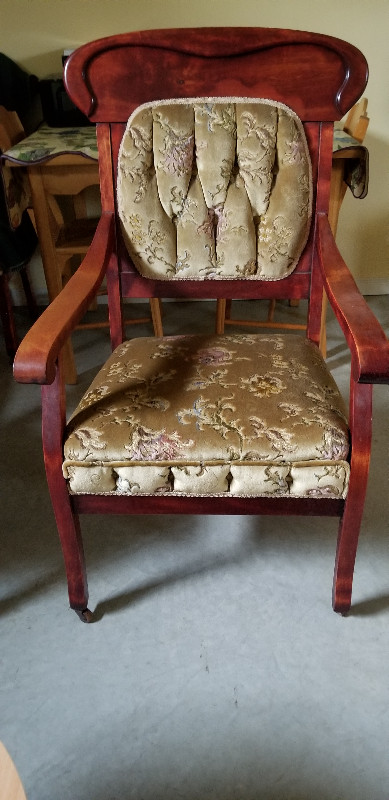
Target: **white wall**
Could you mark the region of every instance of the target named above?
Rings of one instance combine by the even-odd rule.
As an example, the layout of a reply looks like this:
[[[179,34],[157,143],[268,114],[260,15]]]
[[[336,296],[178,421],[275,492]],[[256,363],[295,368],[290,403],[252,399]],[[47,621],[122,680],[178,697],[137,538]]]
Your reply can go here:
[[[369,100],[369,115],[371,120],[366,140],[370,155],[370,181],[368,197],[361,201],[354,199],[348,191],[342,209],[338,232],[338,243],[362,290],[368,293],[389,292],[389,50],[388,43],[389,21],[389,0],[268,0],[1,0],[0,50],[41,78],[60,71],[62,51],[95,38],[129,30],[153,28],[228,25],[283,27],[310,30],[337,36],[351,42],[364,52],[370,66],[370,78],[366,93]]]

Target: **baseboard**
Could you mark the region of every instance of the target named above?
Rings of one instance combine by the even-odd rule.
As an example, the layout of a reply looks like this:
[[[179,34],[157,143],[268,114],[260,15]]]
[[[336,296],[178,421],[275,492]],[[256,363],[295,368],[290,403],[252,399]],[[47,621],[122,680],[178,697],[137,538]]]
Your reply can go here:
[[[366,296],[381,295],[389,294],[389,276],[386,278],[355,278],[358,287],[362,294]]]

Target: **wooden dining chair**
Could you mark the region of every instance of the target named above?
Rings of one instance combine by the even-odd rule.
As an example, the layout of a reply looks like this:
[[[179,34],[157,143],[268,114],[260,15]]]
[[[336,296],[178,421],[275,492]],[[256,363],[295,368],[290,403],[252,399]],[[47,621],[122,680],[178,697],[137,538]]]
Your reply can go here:
[[[368,98],[363,96],[352,108],[349,112],[343,125],[343,130],[358,142],[361,143],[364,141],[370,121],[367,111],[368,103]]]
[[[22,342],[15,361],[16,380],[42,384],[44,456],[47,478],[65,561],[70,604],[84,622],[91,620],[79,514],[229,514],[332,516],[340,519],[333,588],[333,608],[344,614],[350,609],[354,563],[366,492],[370,451],[373,383],[389,381],[389,342],[361,294],[337,249],[328,220],[334,120],[340,120],[364,91],[368,68],[361,52],[342,40],[318,34],[277,29],[223,27],[130,32],[91,42],[76,50],[66,64],[65,83],[71,99],[97,126],[103,212],[92,245],[79,269]],[[306,332],[183,335],[124,339],[121,297],[307,299],[308,325]],[[113,352],[67,420],[61,362],[61,349],[106,276]],[[344,334],[351,360],[349,411],[318,349],[323,286]]]
[[[10,280],[16,275],[20,278],[31,319],[35,320],[38,314],[37,306],[28,271],[30,260],[37,246],[37,239],[33,225],[26,208],[22,211],[19,205],[19,197],[25,189],[18,181],[16,176],[8,180],[10,176],[6,176],[6,169],[0,162],[0,314],[6,351],[11,362],[13,361],[19,342],[12,295],[10,287]],[[17,113],[0,106],[0,155],[25,137],[24,130]],[[9,208],[18,210],[14,212]]]

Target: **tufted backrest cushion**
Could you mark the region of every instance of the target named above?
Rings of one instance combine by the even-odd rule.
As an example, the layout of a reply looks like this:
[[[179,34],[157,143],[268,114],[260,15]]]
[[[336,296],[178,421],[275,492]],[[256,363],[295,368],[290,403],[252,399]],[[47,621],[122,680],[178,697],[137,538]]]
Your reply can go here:
[[[119,152],[117,192],[119,213],[125,243],[136,268],[144,277],[162,280],[247,279],[276,280],[286,277],[294,270],[307,240],[311,220],[312,186],[310,158],[303,126],[296,114],[284,105],[273,101],[219,98],[161,101],[140,106],[129,119]]]

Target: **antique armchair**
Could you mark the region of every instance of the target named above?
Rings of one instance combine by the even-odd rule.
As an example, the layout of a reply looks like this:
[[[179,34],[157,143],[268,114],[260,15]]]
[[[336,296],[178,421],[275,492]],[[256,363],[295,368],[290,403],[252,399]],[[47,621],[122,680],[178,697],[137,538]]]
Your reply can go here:
[[[22,342],[14,364],[17,381],[42,383],[44,459],[66,567],[70,604],[85,622],[91,619],[79,516],[86,513],[141,514],[224,514],[327,515],[340,518],[334,580],[333,608],[346,614],[351,602],[353,569],[368,477],[373,383],[389,380],[389,344],[337,250],[327,219],[332,151],[332,123],[343,116],[363,92],[367,78],[366,60],[354,46],[328,36],[275,29],[245,28],[208,28],[131,32],[81,46],[66,63],[65,82],[72,100],[97,126],[103,213],[91,246],[80,268]],[[260,298],[306,298],[309,302],[307,334],[185,335],[124,341],[120,298],[131,297]],[[70,419],[66,421],[60,349],[95,294],[104,276],[107,280],[113,354],[97,376]],[[318,349],[323,285],[346,338],[351,360],[349,413]]]

